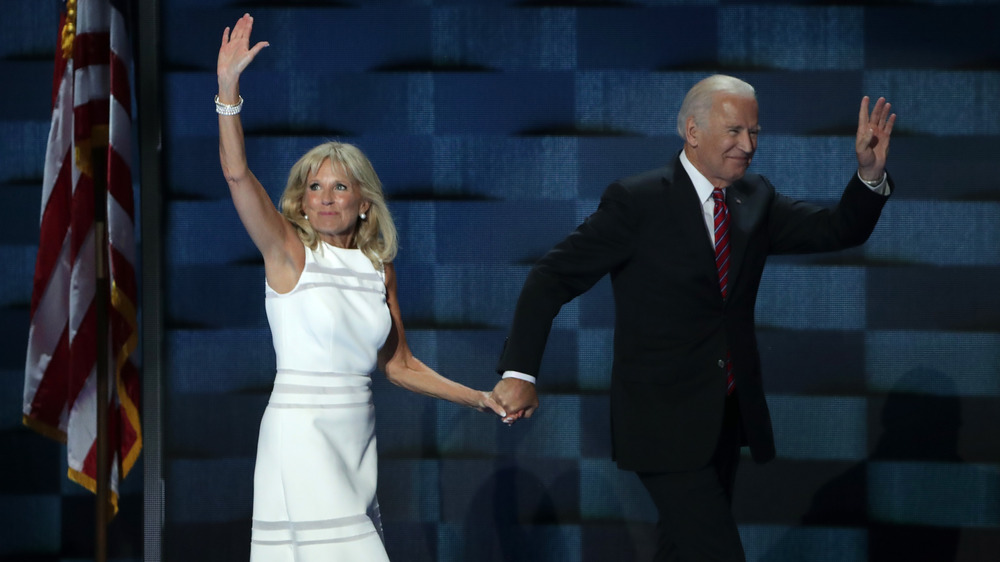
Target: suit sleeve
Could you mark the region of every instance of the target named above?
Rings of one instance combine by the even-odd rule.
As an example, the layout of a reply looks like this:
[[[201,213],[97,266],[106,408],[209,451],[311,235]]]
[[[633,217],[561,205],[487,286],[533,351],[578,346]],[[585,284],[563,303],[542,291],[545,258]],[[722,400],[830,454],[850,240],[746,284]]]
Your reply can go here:
[[[876,225],[888,197],[872,191],[854,174],[844,191],[838,204],[831,209],[792,199],[776,193],[771,206],[768,225],[771,254],[790,254],[834,251],[857,246],[868,240]],[[895,186],[889,176],[890,193],[895,191]]]
[[[618,183],[611,185],[604,193],[597,211],[585,220],[578,228],[546,254],[531,270],[522,289],[515,309],[513,321],[497,369],[499,373],[510,370],[538,376],[541,361],[553,321],[563,305],[588,290],[605,275],[627,260],[634,250],[638,216],[633,210],[633,196]]]

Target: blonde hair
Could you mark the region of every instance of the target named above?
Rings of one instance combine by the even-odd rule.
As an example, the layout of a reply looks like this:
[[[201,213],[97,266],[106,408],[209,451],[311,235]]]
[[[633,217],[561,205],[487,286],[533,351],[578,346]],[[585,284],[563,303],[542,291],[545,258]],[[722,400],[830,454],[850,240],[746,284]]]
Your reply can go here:
[[[327,142],[311,149],[294,164],[290,171],[286,186],[279,203],[279,208],[283,216],[296,226],[299,237],[306,246],[312,249],[317,249],[320,238],[304,215],[302,209],[302,200],[306,190],[308,177],[316,173],[324,161],[328,160],[335,165],[339,164],[358,185],[363,197],[370,205],[364,221],[358,218],[355,235],[355,246],[371,260],[376,269],[382,270],[383,264],[394,260],[398,250],[397,232],[384,198],[381,183],[370,162],[360,149],[351,144],[338,142]]]
[[[686,140],[686,125],[689,117],[693,117],[698,127],[704,127],[708,116],[713,104],[715,95],[721,93],[756,99],[756,92],[752,85],[742,80],[731,76],[717,74],[708,77],[698,82],[688,91],[683,101],[677,117],[677,132],[681,138]]]

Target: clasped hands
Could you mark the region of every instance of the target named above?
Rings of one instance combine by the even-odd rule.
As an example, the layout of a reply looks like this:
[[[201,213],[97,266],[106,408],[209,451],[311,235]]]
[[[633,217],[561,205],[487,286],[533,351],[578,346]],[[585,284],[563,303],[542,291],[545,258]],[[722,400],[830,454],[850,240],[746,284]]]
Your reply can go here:
[[[539,401],[534,383],[515,378],[503,378],[495,386],[491,394],[492,398],[501,406],[506,414],[501,421],[509,425],[522,418],[530,418],[539,406]]]

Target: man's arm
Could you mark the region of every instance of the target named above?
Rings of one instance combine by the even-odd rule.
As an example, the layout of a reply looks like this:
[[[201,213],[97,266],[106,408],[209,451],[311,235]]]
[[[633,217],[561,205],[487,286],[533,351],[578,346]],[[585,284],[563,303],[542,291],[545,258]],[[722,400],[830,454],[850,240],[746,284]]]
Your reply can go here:
[[[896,118],[885,98],[879,98],[869,114],[870,97],[865,96],[860,103],[855,145],[858,164],[857,173],[848,184],[837,206],[831,210],[802,201],[795,201],[779,194],[774,198],[770,212],[770,222],[771,252],[776,254],[824,252],[844,249],[864,243],[874,229],[887,198],[893,190],[892,180],[886,170],[886,165],[891,135]]]
[[[576,230],[545,255],[531,270],[519,296],[509,334],[496,371],[506,375],[494,388],[494,396],[507,412],[509,422],[522,416],[529,417],[540,405],[533,382],[524,378],[537,376],[552,323],[563,305],[591,288],[598,280],[631,255],[637,229],[631,194],[619,184],[613,184],[604,193],[598,210],[584,221]]]

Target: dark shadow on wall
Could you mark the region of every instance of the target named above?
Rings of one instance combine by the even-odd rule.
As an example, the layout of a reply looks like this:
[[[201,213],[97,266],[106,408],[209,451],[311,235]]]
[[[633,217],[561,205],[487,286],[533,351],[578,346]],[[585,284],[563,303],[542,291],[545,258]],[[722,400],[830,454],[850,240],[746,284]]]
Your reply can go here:
[[[544,533],[545,526],[559,524],[554,501],[544,483],[531,472],[511,464],[506,466],[500,466],[475,494],[469,511],[464,521],[465,533],[464,560],[541,562],[552,559],[548,551],[554,546],[562,555],[558,559],[569,560],[571,555],[558,545],[552,545]]]
[[[633,562],[650,560],[655,545],[653,524],[626,520],[627,515],[636,515],[636,506],[627,503],[629,498],[621,498],[621,504],[607,507],[607,515],[598,520],[584,517],[581,505],[590,491],[582,489],[581,457],[518,457],[515,452],[523,449],[531,434],[548,429],[537,420],[519,422],[512,430],[498,425],[498,449],[507,453],[496,458],[490,474],[474,490],[463,519],[463,541],[460,560],[483,562],[606,562]],[[597,485],[613,486],[619,477],[634,478],[633,474],[612,469]],[[530,458],[531,465],[522,463],[523,458]]]
[[[880,411],[872,407],[869,421],[870,435],[875,436],[874,428],[881,427],[881,433],[867,460],[855,465],[819,490],[801,521],[803,526],[852,528],[865,531],[867,538],[867,553],[869,562],[895,562],[903,560],[950,561],[957,559],[961,528],[882,520],[875,517],[870,506],[873,497],[884,497],[898,493],[893,491],[872,491],[871,465],[875,462],[962,463],[957,448],[961,419],[960,404],[951,378],[936,370],[918,369],[906,373],[885,397]],[[785,562],[801,559],[787,535],[772,547],[760,560],[764,562]],[[913,389],[932,389],[939,394],[916,394]],[[929,518],[909,512],[906,517],[913,521]],[[920,494],[921,490],[900,490],[904,494]],[[892,497],[893,502],[908,503],[906,498]],[[877,404],[877,399],[871,398],[872,405]],[[911,502],[922,505],[927,502]]]
[[[579,476],[578,459],[546,458],[531,457],[533,466],[522,466],[514,453],[524,447],[531,434],[546,429],[531,420],[509,428],[497,423],[498,450],[508,453],[495,457],[490,475],[479,484],[472,497],[463,520],[462,560],[473,560],[485,562],[546,562],[556,560],[579,560],[579,543],[571,526],[579,522]]]

